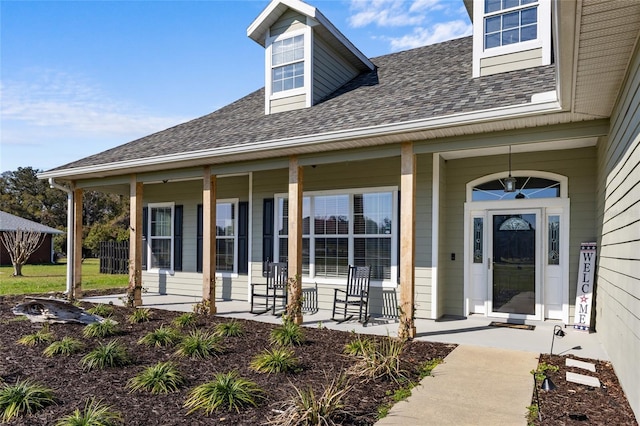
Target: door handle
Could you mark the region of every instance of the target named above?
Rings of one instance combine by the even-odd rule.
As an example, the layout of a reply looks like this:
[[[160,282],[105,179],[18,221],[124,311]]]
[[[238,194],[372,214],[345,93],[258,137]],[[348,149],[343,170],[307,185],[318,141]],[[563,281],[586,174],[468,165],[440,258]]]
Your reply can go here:
[[[488,258],[488,261],[487,266],[488,270],[491,270],[491,258]]]

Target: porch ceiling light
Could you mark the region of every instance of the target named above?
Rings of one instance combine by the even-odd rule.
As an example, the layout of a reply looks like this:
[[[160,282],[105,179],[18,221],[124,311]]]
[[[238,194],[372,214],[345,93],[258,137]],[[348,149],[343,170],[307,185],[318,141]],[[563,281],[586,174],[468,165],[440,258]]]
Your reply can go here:
[[[515,192],[516,190],[516,178],[511,176],[511,146],[509,146],[509,173],[508,177],[504,179],[504,192]]]

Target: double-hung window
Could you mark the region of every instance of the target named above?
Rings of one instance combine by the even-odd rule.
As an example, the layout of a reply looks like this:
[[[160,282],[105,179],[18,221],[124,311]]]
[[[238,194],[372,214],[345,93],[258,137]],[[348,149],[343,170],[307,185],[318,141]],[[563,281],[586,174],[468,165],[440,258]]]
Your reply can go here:
[[[149,256],[148,263],[151,269],[169,270],[173,270],[173,227],[174,203],[165,203],[161,204],[149,204],[149,229],[148,233],[149,243]]]
[[[483,23],[484,25],[484,48],[487,49],[534,40],[538,38],[538,0],[485,0],[485,15]]]
[[[378,188],[369,190],[336,191],[305,194],[302,207],[303,225],[302,251],[303,275],[315,279],[346,277],[349,265],[371,265],[372,280],[390,282],[397,274],[396,262],[397,256],[396,189]],[[282,262],[288,262],[288,201],[285,195],[277,199],[276,228],[277,232],[276,251],[276,259]]]
[[[216,271],[221,272],[226,272],[231,273],[236,272],[237,258],[236,249],[237,227],[236,202],[217,201],[216,206]]]
[[[274,41],[271,46],[271,84],[272,94],[304,87],[304,35],[298,35]]]

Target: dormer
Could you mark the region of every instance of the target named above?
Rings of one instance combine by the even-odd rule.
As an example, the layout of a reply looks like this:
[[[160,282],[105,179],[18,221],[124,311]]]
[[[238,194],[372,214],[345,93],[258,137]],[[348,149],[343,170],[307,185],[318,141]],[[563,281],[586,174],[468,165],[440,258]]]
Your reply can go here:
[[[473,22],[473,77],[485,76],[494,74],[550,64],[551,60],[551,0],[464,0]]]
[[[363,54],[316,8],[298,0],[273,0],[247,29],[247,35],[265,48],[265,113],[268,114],[310,107],[323,99],[362,72],[373,70],[375,65]]]

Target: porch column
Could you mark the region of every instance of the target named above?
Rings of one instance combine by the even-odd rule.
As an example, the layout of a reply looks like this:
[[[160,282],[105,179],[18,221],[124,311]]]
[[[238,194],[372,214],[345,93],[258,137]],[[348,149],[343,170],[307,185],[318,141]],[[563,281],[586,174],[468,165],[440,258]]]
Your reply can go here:
[[[217,311],[215,304],[215,285],[216,263],[216,176],[211,174],[211,167],[205,167],[203,173],[203,253],[202,258],[203,284],[203,301],[209,302],[209,314],[215,315]]]
[[[416,157],[413,151],[413,144],[409,142],[401,144],[401,190],[400,221],[400,289],[401,296],[400,305],[400,322],[398,336],[403,339],[414,338],[416,334],[414,319],[415,297],[414,277],[415,273],[415,215]]]
[[[302,213],[303,191],[303,168],[299,166],[297,156],[291,156],[289,162],[289,180],[288,203],[288,274],[290,284],[288,290],[289,290],[287,311],[288,315],[292,315],[292,320],[297,324],[301,324],[303,320],[301,308],[302,306],[302,284],[301,280],[302,270]]]
[[[74,189],[73,213],[74,223],[73,227],[74,237],[73,252],[74,250],[73,280],[72,299],[75,300],[82,298],[82,261],[83,257],[82,253],[83,233],[83,190],[78,188]]]
[[[141,293],[142,285],[142,256],[143,232],[143,183],[138,181],[135,174],[130,177],[130,229],[129,252],[129,279],[128,290],[129,302],[135,307],[142,305]]]

